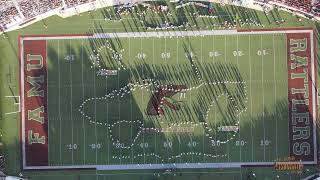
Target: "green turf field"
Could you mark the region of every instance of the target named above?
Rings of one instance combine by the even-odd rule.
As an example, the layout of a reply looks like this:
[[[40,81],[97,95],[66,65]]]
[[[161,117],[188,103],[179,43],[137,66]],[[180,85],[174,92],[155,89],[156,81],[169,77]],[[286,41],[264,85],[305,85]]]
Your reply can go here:
[[[48,85],[49,137],[49,165],[93,165],[116,164],[133,164],[229,162],[271,162],[288,156],[288,128],[286,51],[285,34],[266,34],[264,35],[223,35],[196,37],[148,38],[138,38],[61,40],[48,40]],[[148,115],[147,110],[148,102],[158,85],[186,85],[188,89],[183,93],[177,93],[167,100],[179,106],[179,111],[163,106],[164,115]],[[116,76],[98,76],[97,71],[102,68],[119,70]],[[237,126],[239,123],[239,132],[224,132],[218,129],[222,126]],[[144,132],[142,128],[174,129],[166,132]],[[116,55],[122,56],[121,65],[116,62]],[[101,67],[93,65],[92,61],[97,61],[98,56]],[[188,132],[175,132],[178,128],[187,129]],[[73,56],[74,60],[67,60]]]
[[[141,156],[131,161],[135,154],[150,153],[154,152],[160,154],[164,162],[170,162],[167,158],[183,152],[202,152],[201,156],[195,154],[170,160],[180,162],[215,162],[219,161],[224,162],[251,161],[271,161],[288,155],[287,126],[287,85],[286,74],[280,74],[286,69],[285,58],[285,35],[276,35],[274,39],[271,35],[249,35],[241,35],[237,44],[237,35],[211,36],[202,37],[162,39],[154,38],[120,38],[122,48],[116,45],[116,49],[125,49],[123,53],[126,71],[121,70],[119,84],[116,77],[99,77],[95,74],[99,68],[89,68],[92,64],[90,57],[94,49],[98,49],[106,40],[97,45],[87,40],[48,40],[49,85],[50,153],[50,165],[120,164],[120,160],[111,156],[130,156],[129,160],[122,157],[121,163],[152,163],[159,162],[159,158]],[[195,76],[189,59],[185,57],[185,49],[181,48],[183,43],[195,54],[194,63],[204,81],[215,81],[218,73],[214,73],[214,69],[234,67],[239,74],[239,79],[246,81],[246,96],[249,100],[243,105],[247,110],[240,115],[240,132],[227,144],[221,143],[225,138],[232,138],[233,134],[217,132],[216,128],[222,118],[221,111],[212,106],[209,112],[208,121],[213,130],[208,134],[220,141],[219,147],[213,145],[203,133],[204,127],[199,126],[193,134],[169,133],[140,135],[133,148],[127,150],[119,149],[112,145],[108,128],[104,123],[111,124],[118,120],[104,114],[108,113],[119,113],[125,118],[122,108],[117,108],[117,98],[110,101],[97,101],[97,114],[94,108],[87,108],[95,102],[91,101],[83,109],[88,115],[97,117],[93,120],[103,124],[93,123],[80,115],[79,107],[85,99],[104,96],[109,92],[127,85],[129,81],[139,83],[146,78],[156,78],[156,81],[166,84],[173,83],[190,85],[200,84]],[[4,115],[17,109],[12,100],[3,98],[8,95],[18,95],[18,52],[17,39],[19,35],[38,34],[68,34],[75,33],[140,31],[144,25],[135,23],[135,16],[125,15],[123,21],[103,21],[107,8],[65,19],[55,16],[16,31],[7,33],[8,38],[0,38],[0,84],[4,86],[0,90],[1,131],[5,130],[2,137],[5,147],[2,151],[6,156],[6,173],[17,175],[21,170],[20,141],[20,115]],[[207,118],[201,117],[214,97],[219,96],[211,86],[195,89],[187,93],[183,101],[183,112],[192,104],[194,99],[202,97],[202,93],[209,92],[210,98],[204,99],[201,114],[195,114],[193,110],[183,119],[178,118],[179,113],[165,107],[165,115],[160,118],[148,117],[145,112],[151,90],[137,88],[133,93],[119,99],[129,101],[127,105],[135,117],[144,118],[145,127],[167,127],[169,122],[185,122],[189,120],[195,123],[202,122]],[[262,12],[228,5],[224,6],[217,5],[217,19],[205,18],[193,19],[188,13],[192,8],[186,7],[182,13],[187,21],[203,29],[219,29],[219,26],[210,26],[214,23],[219,24],[225,20],[233,21],[237,14],[242,14],[241,19],[254,17],[268,28],[307,27],[319,27],[317,23],[304,19],[298,22],[298,17],[289,13],[273,10],[268,16]],[[32,179],[66,179],[70,180],[89,179],[140,179],[155,179],[153,175],[154,171],[80,171],[30,171],[22,173]],[[256,172],[259,179],[273,179],[277,173],[283,179],[288,179],[287,172],[276,171],[272,168],[240,168],[242,169],[185,170],[182,176],[174,179],[245,179],[250,171]],[[131,143],[130,124],[120,125],[121,133],[130,137],[116,136],[120,131],[112,130],[113,135],[126,144]],[[229,154],[225,157],[214,158],[203,156],[203,152],[220,155]],[[217,101],[224,109],[227,105],[224,95]],[[173,148],[164,148],[165,144],[160,140],[171,140]],[[64,59],[68,54],[74,54],[77,59],[71,62]],[[233,51],[238,49],[244,52],[244,56],[233,56]],[[260,49],[265,49],[270,53],[262,57],[257,54]],[[170,52],[170,57],[166,60],[161,57],[163,52]],[[187,146],[191,139],[198,142],[195,147]],[[261,144],[261,140],[265,138],[271,142],[268,146]],[[140,52],[147,55],[143,60],[136,58]],[[116,64],[111,65],[109,60],[105,57],[108,67],[117,68]],[[245,146],[237,146],[237,140],[243,140]],[[281,24],[274,22],[282,17],[286,21]],[[148,142],[148,148],[140,146],[141,142]],[[186,65],[173,69],[177,62]],[[240,28],[258,28],[252,24]],[[183,136],[179,151],[178,137]],[[204,69],[213,69],[209,74],[204,73]],[[225,124],[233,124],[237,122],[237,118]],[[281,116],[281,121],[276,121],[275,115]],[[60,96],[58,91],[59,78],[61,87]],[[216,57],[214,50],[219,51],[221,55]],[[179,100],[179,93],[171,101]],[[104,48],[101,53],[106,55],[108,51]],[[150,17],[150,24],[155,23]],[[262,65],[267,70],[262,72]],[[75,143],[78,149],[72,148]],[[165,180],[171,177],[160,177]],[[223,47],[227,38],[226,48]],[[274,129],[277,122],[278,130]],[[44,23],[49,28],[43,28]],[[261,104],[264,98],[265,106]],[[198,29],[193,26],[189,29]],[[182,76],[179,72],[185,72]],[[180,77],[185,79],[179,81]]]

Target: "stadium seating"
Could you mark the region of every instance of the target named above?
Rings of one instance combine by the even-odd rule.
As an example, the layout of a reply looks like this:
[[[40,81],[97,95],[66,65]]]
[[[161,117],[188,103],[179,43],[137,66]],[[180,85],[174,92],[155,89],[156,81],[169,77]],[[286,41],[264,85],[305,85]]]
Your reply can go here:
[[[97,0],[36,0],[18,0],[14,1],[10,0],[0,0],[0,29],[7,29],[7,26],[13,23],[22,23],[42,14],[58,8],[73,8],[80,5],[87,3],[93,2],[97,2]],[[320,2],[312,0],[252,0],[252,1],[261,3],[258,5],[265,4],[271,4],[279,6],[283,8],[289,9],[291,11],[296,11],[303,14],[304,12],[308,17],[312,16],[316,16],[320,17]],[[106,0],[101,0],[98,2],[104,1],[108,1]]]

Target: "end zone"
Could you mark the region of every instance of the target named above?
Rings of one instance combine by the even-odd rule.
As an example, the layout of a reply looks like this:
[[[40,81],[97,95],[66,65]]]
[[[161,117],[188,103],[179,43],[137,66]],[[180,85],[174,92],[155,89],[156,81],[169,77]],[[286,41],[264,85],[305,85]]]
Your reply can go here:
[[[47,107],[47,75],[46,52],[46,40],[30,40],[24,41],[19,38],[20,48],[20,60],[21,66],[20,91],[22,99],[21,108],[21,140],[23,163],[23,167],[32,166],[48,166],[48,130]]]
[[[317,116],[317,111],[316,104],[317,99],[316,92],[316,74],[315,68],[316,64],[314,59],[313,30],[309,33],[287,33],[287,60],[288,78],[289,124],[290,155],[299,160],[306,161],[312,161],[317,162],[316,126]]]

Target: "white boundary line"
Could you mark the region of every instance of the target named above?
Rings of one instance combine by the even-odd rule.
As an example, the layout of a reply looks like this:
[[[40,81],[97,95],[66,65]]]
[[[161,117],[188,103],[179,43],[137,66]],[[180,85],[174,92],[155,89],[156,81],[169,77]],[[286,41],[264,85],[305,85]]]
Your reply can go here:
[[[316,132],[316,125],[317,115],[316,111],[317,109],[317,105],[316,100],[317,102],[317,96],[316,91],[315,91],[317,87],[313,87],[313,83],[312,85],[312,96],[313,106],[312,104],[313,110],[313,134],[314,158],[314,162],[317,162],[317,149]],[[317,82],[314,80],[316,80],[315,76],[316,76],[315,70],[314,49],[314,33],[312,30],[310,33],[311,52],[311,62],[312,82]]]
[[[142,170],[149,169],[162,169],[175,168],[190,169],[194,169],[213,168],[211,169],[220,168],[240,168],[243,166],[272,166],[276,163],[274,162],[234,162],[230,163],[226,162],[227,163],[186,163],[164,164],[133,164],[111,165],[90,165],[68,166],[38,166],[26,167],[25,169],[31,170],[34,169],[38,170],[43,169],[87,169],[108,170],[138,170],[144,169]],[[315,163],[312,161],[304,161],[306,162],[302,162],[302,164],[307,165],[311,165]]]
[[[299,33],[309,33],[313,30],[291,30],[269,31],[251,31],[239,32],[236,30],[204,30],[202,31],[178,31],[180,32],[172,31],[150,32],[132,32],[110,33],[98,33],[91,35],[86,36],[82,35],[68,36],[49,36],[25,37],[22,39],[27,40],[55,40],[60,39],[64,40],[73,39],[85,39],[89,38],[90,39],[113,38],[136,38],[159,37],[174,37],[197,36],[201,36],[206,35],[204,36],[213,35],[231,35],[254,34],[276,34]]]
[[[187,163],[165,164],[145,164],[141,165],[137,164],[109,165],[91,165],[69,166],[26,166],[25,137],[25,125],[24,118],[25,120],[24,101],[24,61],[23,40],[53,40],[82,39],[109,38],[119,37],[118,38],[131,38],[154,37],[176,37],[208,35],[230,35],[253,34],[276,34],[299,33],[310,33],[311,53],[311,64],[314,64],[314,43],[313,30],[302,30],[258,31],[251,31],[239,32],[235,30],[215,30],[213,31],[182,31],[178,32],[174,31],[156,32],[147,32],[139,33],[141,32],[123,33],[112,33],[96,34],[85,36],[53,36],[47,37],[43,36],[33,37],[21,37],[19,41],[20,51],[21,65],[20,69],[21,75],[21,91],[22,101],[21,105],[22,131],[22,149],[23,169],[64,169],[87,168],[91,168],[99,170],[117,170],[140,169],[155,169],[178,168],[239,168],[242,166],[272,166],[275,162],[238,162],[216,163]],[[315,120],[317,119],[316,114],[316,100],[315,89],[316,88],[312,87],[313,113],[313,132],[314,154],[314,161],[305,161],[301,163],[306,164],[317,164],[317,155],[316,132],[316,125]],[[314,66],[311,67],[312,75],[312,82],[316,81],[315,80],[315,70]]]
[[[20,72],[21,80],[20,78],[21,85],[20,83],[21,90],[20,92],[22,97],[21,110],[21,120],[19,121],[23,122],[21,124],[21,130],[22,152],[22,158],[23,160],[22,165],[24,169],[26,166],[26,160],[25,143],[25,109],[24,104],[25,106],[24,99],[24,83],[25,85],[24,78],[24,56],[23,42],[23,38],[21,38],[19,39],[20,55],[21,60],[20,63],[21,67],[20,68]]]

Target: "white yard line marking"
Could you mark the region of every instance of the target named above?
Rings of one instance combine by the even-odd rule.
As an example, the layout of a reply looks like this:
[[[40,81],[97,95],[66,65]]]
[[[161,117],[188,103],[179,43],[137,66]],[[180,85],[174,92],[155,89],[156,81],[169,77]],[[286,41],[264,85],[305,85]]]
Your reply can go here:
[[[251,58],[251,35],[249,35],[249,74],[250,80],[249,78],[250,83],[249,87],[250,89],[250,123],[251,121],[250,126],[251,142],[251,150],[252,154],[251,159],[253,162],[254,158],[254,146],[253,129],[253,112],[252,105],[253,107],[252,100],[252,75]]]
[[[239,127],[239,131],[238,129],[239,133],[239,138],[238,136],[239,140],[238,138],[239,143],[241,141],[241,123],[240,119],[241,121],[240,115],[242,114],[239,114],[238,117]],[[242,150],[241,147],[241,143],[240,143],[239,144],[239,150],[240,158],[240,162],[242,161],[241,150]],[[239,51],[239,37],[237,34],[236,38],[237,36],[237,43],[236,41],[237,45],[237,54]],[[237,55],[237,65],[240,70],[239,61],[239,55]],[[240,91],[239,93],[241,93]]]
[[[62,36],[40,37],[42,36],[36,37],[24,37],[24,40],[37,40],[60,39],[64,40],[71,39],[81,39],[112,38],[130,38],[130,37],[134,38],[134,37],[138,38],[143,37],[143,38],[150,37],[170,37],[173,33],[177,37],[202,36],[201,35],[207,36],[218,35],[232,35],[253,34],[259,35],[266,34],[275,34],[296,33],[309,33],[313,30],[296,30],[274,31],[261,31],[243,32],[239,32],[236,30],[204,30],[202,31],[172,31],[150,32],[134,32],[112,33],[99,33],[91,35],[85,36]]]
[[[72,112],[73,107],[73,103],[72,99],[73,97],[72,78],[72,60],[70,60],[69,63],[70,67],[69,65],[69,70],[70,76],[69,74],[70,80],[70,109],[71,125],[71,138],[72,146],[73,148],[74,146],[74,137],[73,120],[73,110]],[[72,148],[71,152],[72,158],[72,166],[74,163],[74,149]],[[71,49],[72,45],[71,44],[71,40],[69,40],[69,56],[71,56]]]
[[[177,38],[177,70],[178,68],[180,73],[179,58],[179,51],[180,53],[179,48],[179,38],[175,37]],[[178,145],[179,155],[181,152],[181,144],[180,143],[181,137],[180,133],[178,136]],[[182,163],[182,159],[181,158],[179,159],[180,163]]]
[[[313,116],[313,138],[314,156],[314,161],[317,162],[317,147],[316,132],[316,128],[317,122],[316,124],[317,116],[317,102],[316,104],[317,98],[317,93],[316,91],[317,87],[312,87],[312,92]],[[314,31],[311,31],[310,33],[311,51],[311,62],[312,68],[311,66],[312,78],[312,82],[316,83],[316,78],[314,77],[318,74],[315,73],[315,64],[317,64],[313,61],[315,61],[314,56],[315,55],[314,48]]]
[[[203,147],[202,151],[203,155],[203,163],[207,162],[205,160],[205,135],[206,133],[204,127],[203,129],[203,136],[202,141],[203,141],[202,143]],[[202,67],[203,64],[203,39],[204,38],[200,37],[201,41],[201,56],[200,63]],[[214,43],[214,38],[213,40],[213,45]]]
[[[59,80],[58,87],[58,110],[60,125],[59,123],[60,141],[60,163],[62,166],[62,126],[61,109],[61,83],[60,66],[60,42],[58,39],[58,59],[57,57],[58,61],[58,82]]]
[[[131,142],[133,142],[133,136],[132,134],[133,130],[132,123],[133,125],[132,120],[133,122],[132,114],[133,116],[132,109],[132,103],[133,93],[132,96],[131,94],[132,98],[130,98],[130,119],[131,123],[130,134]],[[129,59],[130,59],[131,55],[131,51],[130,38],[129,39],[129,50],[128,48],[129,54]],[[133,148],[131,150],[131,162],[133,165],[133,159],[134,155]],[[128,65],[129,67],[130,65],[130,60],[129,60]],[[132,72],[131,74],[130,72],[130,78],[131,76]],[[129,68],[130,70],[131,72],[131,68]]]
[[[263,66],[264,62],[263,64],[264,59],[263,56],[265,55],[261,54],[262,70],[261,69],[262,79],[262,113],[263,129],[263,142],[264,154],[263,158],[264,156],[264,162],[266,157],[265,140],[266,142],[265,135],[265,121],[264,117],[265,115],[265,111],[264,113],[265,109],[264,102],[265,102],[264,95],[264,68]],[[260,35],[260,43],[261,41],[260,46],[261,44],[260,49],[262,52],[262,45],[263,47],[262,39],[262,35]]]
[[[224,41],[225,39],[225,63],[227,63],[227,39],[226,41],[227,37],[225,34],[224,38],[225,36]],[[229,147],[229,143],[227,143],[227,151],[228,157],[227,155],[228,162],[230,162],[230,158]],[[226,97],[225,102],[227,105],[227,99]],[[227,139],[229,139],[228,133],[227,135]]]
[[[94,127],[95,131],[95,146],[97,143],[97,121],[96,117],[97,111],[97,106],[96,91],[96,66],[93,66],[94,70],[93,77],[94,88],[93,86],[94,90],[94,99],[95,97],[94,106],[94,113],[95,129]],[[97,148],[95,148],[95,161],[97,165],[98,163],[97,164],[98,160]]]
[[[111,163],[110,162],[110,135],[108,130],[107,132],[107,136],[106,140],[107,146],[107,152],[108,150],[107,155],[107,164]],[[107,100],[106,105],[106,111],[108,115],[109,113],[109,104]],[[106,90],[107,92],[108,86],[108,82],[107,77],[105,81]],[[106,124],[109,124],[109,118],[107,115],[106,120]]]
[[[274,33],[273,36],[273,52],[274,68],[273,66],[274,70],[274,93],[275,103],[277,103],[277,90],[276,85],[277,87],[276,78],[276,72],[275,74],[276,68],[276,59],[275,50],[274,37]],[[276,159],[278,159],[278,118],[276,118],[276,123],[275,127],[276,133]]]
[[[145,153],[145,134],[143,131],[142,135],[143,133],[143,159],[145,165],[145,158],[146,160]],[[140,38],[140,54],[143,54],[142,49],[142,39],[144,38]],[[144,99],[144,94],[143,92],[145,91],[141,91],[142,96],[141,94],[142,103],[143,105]],[[141,69],[141,75],[144,76],[143,66]],[[144,119],[142,119],[142,126],[144,129]],[[145,60],[144,57],[143,60]],[[166,47],[166,44],[165,45]]]
[[[83,57],[83,53],[84,49],[83,50],[84,43],[82,39],[81,44],[81,78],[82,94],[82,101],[86,100],[84,98],[84,90],[85,92],[84,86],[83,65],[84,67],[83,61],[84,61]],[[86,130],[85,125],[84,116],[82,116],[82,126],[83,136],[84,150],[84,154],[83,155],[84,157],[83,162],[85,166],[86,162]],[[84,110],[84,107],[81,108]]]

